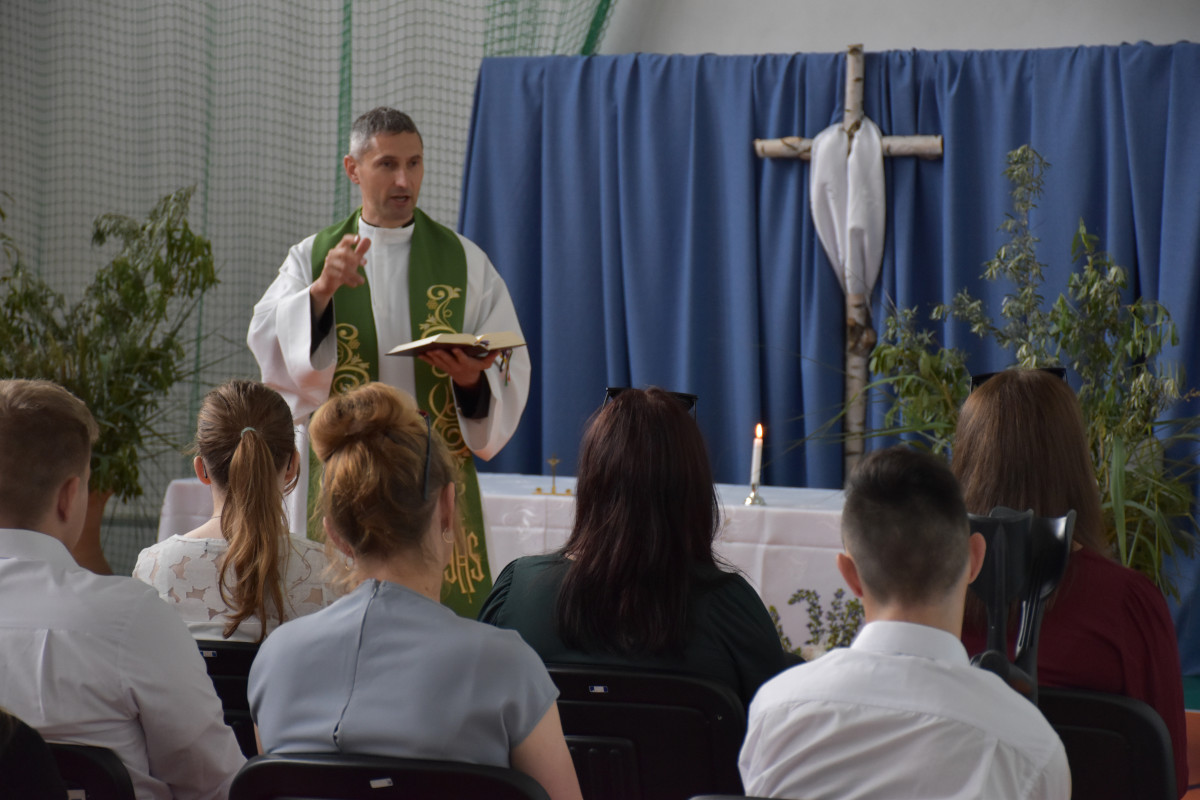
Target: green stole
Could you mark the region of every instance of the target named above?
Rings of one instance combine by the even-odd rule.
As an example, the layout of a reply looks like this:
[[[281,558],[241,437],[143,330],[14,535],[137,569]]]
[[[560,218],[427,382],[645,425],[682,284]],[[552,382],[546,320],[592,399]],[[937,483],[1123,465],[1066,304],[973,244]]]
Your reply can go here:
[[[429,415],[434,429],[442,436],[455,460],[459,473],[456,501],[462,533],[443,578],[442,602],[462,616],[475,618],[492,585],[487,555],[482,507],[474,460],[459,427],[454,395],[449,375],[414,357],[415,396],[419,407]],[[414,211],[414,227],[409,262],[408,289],[413,340],[447,332],[463,332],[467,271],[465,251],[455,232],[429,218],[419,208]],[[357,287],[341,286],[333,297],[336,327],[337,364],[331,386],[331,396],[378,379],[379,350],[368,281]],[[345,220],[316,234],[312,255],[313,280],[319,276],[327,254],[346,235],[357,235],[361,207]],[[316,459],[310,459],[310,475],[320,474]],[[310,480],[310,502],[317,495]]]

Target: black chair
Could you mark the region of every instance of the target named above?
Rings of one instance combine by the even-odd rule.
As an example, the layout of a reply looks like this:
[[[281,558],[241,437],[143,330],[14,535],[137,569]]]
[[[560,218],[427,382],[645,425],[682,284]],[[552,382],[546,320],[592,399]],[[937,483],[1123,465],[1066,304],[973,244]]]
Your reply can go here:
[[[530,776],[508,768],[444,761],[341,754],[260,755],[250,759],[235,776],[228,800],[277,800],[301,798],[305,800],[442,800],[448,798],[459,800],[549,800],[545,790]]]
[[[998,506],[988,516],[970,515],[971,530],[982,533],[987,543],[984,563],[971,588],[984,604],[987,615],[987,643],[985,651],[975,656],[973,664],[997,673],[1012,687],[1035,703],[1037,699],[1037,643],[1046,601],[1063,577],[1071,550],[1075,514],[1073,510],[1061,518],[1034,518],[1032,510],[1021,512]],[[1013,603],[1019,603],[1020,616],[1016,645],[1010,660],[1008,646],[1008,614]]]
[[[599,667],[548,665],[549,672],[560,692],[558,707],[565,737],[572,756],[585,800],[682,800],[708,792],[735,794],[743,792],[736,761],[746,728],[745,707],[732,689],[711,681],[683,675]]]
[[[233,729],[243,754],[249,757],[256,755],[258,750],[247,694],[249,670],[258,650],[258,644],[217,640],[198,640],[197,644],[206,666],[207,671],[223,707],[225,723]]]
[[[102,747],[52,742],[48,744],[62,778],[71,796],[86,800],[135,800],[134,789],[126,767],[113,751]]]
[[[1038,697],[1039,708],[1063,741],[1071,771],[1074,798],[1082,800],[1175,800],[1177,793],[1172,744],[1169,732],[1159,714],[1143,701],[1123,696],[1090,691],[1041,687]]]

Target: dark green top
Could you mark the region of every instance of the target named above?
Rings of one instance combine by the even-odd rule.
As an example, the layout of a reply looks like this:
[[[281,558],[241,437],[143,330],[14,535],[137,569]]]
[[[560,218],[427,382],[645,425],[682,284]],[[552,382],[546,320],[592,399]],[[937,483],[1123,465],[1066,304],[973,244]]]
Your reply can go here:
[[[547,664],[583,664],[669,670],[692,674],[731,686],[747,705],[760,685],[792,663],[787,661],[772,620],[757,593],[741,575],[711,568],[699,570],[690,599],[690,634],[681,654],[633,656],[600,652],[587,652],[568,648],[556,633],[555,610],[559,588],[569,562],[560,554],[518,558],[502,570],[480,612],[479,620],[504,628],[516,629]]]

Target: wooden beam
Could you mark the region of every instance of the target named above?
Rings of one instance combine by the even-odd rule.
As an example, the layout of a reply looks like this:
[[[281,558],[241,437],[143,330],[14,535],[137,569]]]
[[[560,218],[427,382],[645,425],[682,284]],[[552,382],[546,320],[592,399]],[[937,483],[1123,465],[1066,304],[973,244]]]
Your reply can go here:
[[[920,157],[929,160],[939,159],[943,154],[943,140],[941,135],[916,135],[912,136],[882,136],[883,156],[888,157]],[[785,137],[776,139],[753,139],[755,152],[759,157],[770,158],[790,158],[810,161],[811,153],[812,139],[801,137]]]

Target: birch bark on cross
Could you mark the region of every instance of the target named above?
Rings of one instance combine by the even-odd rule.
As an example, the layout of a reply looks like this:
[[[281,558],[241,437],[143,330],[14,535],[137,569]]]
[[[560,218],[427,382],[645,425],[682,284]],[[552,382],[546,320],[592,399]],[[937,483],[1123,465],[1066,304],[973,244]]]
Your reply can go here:
[[[916,156],[932,160],[942,157],[943,143],[941,135],[881,136],[876,126],[865,115],[863,104],[863,53],[861,43],[848,47],[842,123],[811,139],[799,137],[753,140],[758,157],[810,160],[816,151],[818,160],[829,157],[833,163],[823,168],[822,185],[817,186],[817,162],[813,165],[812,210],[822,244],[843,289],[845,300],[845,403],[843,460],[844,479],[848,478],[864,451],[868,362],[877,337],[871,321],[870,296],[881,265],[884,228],[882,157]],[[823,204],[817,202],[818,191]]]

